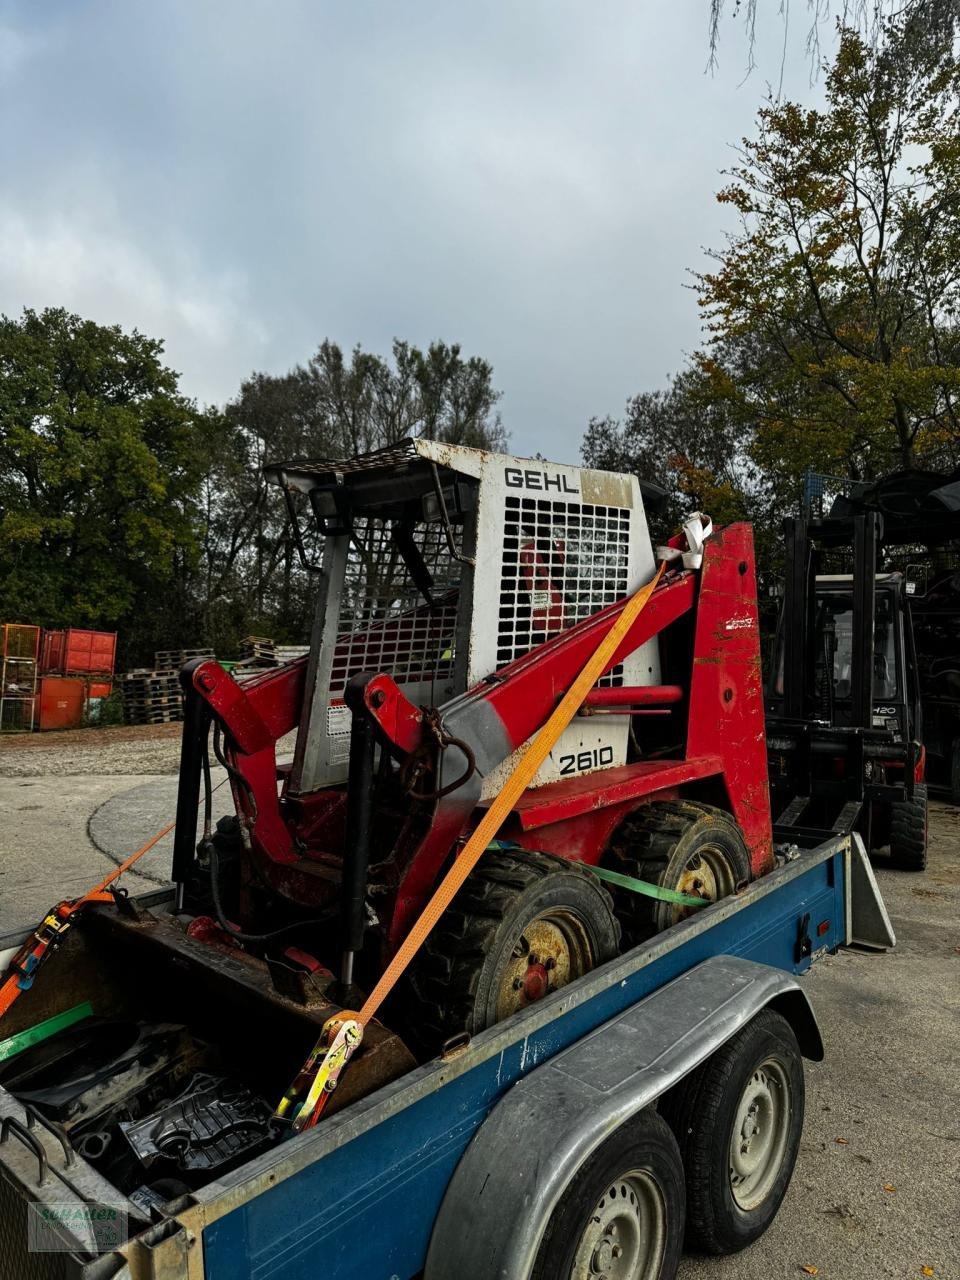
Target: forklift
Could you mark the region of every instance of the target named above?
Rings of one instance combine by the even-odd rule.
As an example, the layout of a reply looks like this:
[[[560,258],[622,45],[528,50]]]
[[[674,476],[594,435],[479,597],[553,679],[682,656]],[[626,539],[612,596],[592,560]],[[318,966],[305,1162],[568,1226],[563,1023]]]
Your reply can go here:
[[[884,518],[880,511],[835,504],[827,518],[797,517],[785,521],[786,582],[766,700],[767,745],[775,840],[810,847],[835,834],[857,831],[870,851],[889,846],[891,864],[902,870],[923,871],[927,852],[927,793],[919,680],[906,575],[901,572],[878,573],[884,545]],[[825,573],[821,571],[837,553],[850,563],[850,573]]]

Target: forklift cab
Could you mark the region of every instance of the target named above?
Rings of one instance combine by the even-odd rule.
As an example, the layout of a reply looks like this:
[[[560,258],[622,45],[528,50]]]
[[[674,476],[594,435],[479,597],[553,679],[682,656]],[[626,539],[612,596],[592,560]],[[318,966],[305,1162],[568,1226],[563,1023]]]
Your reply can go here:
[[[921,709],[910,606],[904,574],[893,572],[875,576],[875,593],[871,727],[889,732],[896,743],[922,739]],[[853,703],[853,669],[855,660],[853,574],[817,575],[814,586],[813,635],[820,640],[814,644],[810,718],[830,726],[850,726],[856,724]],[[777,632],[773,669],[775,675],[765,703],[768,715],[783,715],[784,677],[784,616],[782,612]]]

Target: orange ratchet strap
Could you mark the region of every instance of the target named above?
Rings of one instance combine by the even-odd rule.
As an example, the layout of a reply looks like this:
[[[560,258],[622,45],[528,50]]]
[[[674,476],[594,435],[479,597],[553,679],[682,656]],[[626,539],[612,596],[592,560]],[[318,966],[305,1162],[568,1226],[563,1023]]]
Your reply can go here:
[[[108,887],[174,828],[175,823],[170,823],[96,885],[76,900],[61,902],[51,909],[10,962],[6,976],[0,983],[0,1019],[4,1015],[17,998],[32,986],[40,964],[59,947],[64,935],[83,907],[90,904],[115,901],[113,895],[107,891]]]

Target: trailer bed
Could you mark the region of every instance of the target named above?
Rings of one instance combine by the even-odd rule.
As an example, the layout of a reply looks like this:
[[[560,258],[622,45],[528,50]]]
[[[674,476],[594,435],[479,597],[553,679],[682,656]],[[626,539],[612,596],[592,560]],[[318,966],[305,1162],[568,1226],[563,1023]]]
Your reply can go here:
[[[135,1232],[112,1255],[29,1254],[24,1227],[27,1201],[38,1201],[37,1158],[12,1132],[0,1147],[0,1223],[0,1277],[82,1277],[86,1280],[120,1277],[312,1280],[320,1272],[337,1280],[412,1280],[422,1274],[437,1214],[458,1163],[487,1116],[517,1081],[653,993],[714,956],[736,957],[800,975],[821,955],[852,944],[884,948],[894,940],[859,838],[846,835],[811,850],[792,850],[784,864],[737,895],[715,904],[480,1035],[323,1120],[317,1128],[270,1149],[233,1172],[172,1205],[164,1221]],[[65,1177],[76,1183],[77,1155],[69,1171],[58,1141],[44,1129],[34,1128],[62,1203],[72,1195]],[[0,1089],[0,1114],[26,1119],[21,1104]],[[255,1028],[250,1029],[250,1053],[263,1053]]]

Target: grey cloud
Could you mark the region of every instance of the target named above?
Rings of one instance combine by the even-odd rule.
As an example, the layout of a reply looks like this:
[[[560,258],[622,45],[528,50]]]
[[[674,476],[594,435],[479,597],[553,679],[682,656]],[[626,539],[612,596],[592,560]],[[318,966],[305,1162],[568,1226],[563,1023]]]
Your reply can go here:
[[[729,215],[713,201],[730,143],[748,130],[764,84],[757,75],[743,85],[736,41],[716,77],[705,77],[707,0],[652,6],[615,0],[600,5],[553,0],[455,5],[438,0],[323,3],[165,0],[164,4],[0,2],[0,309],[62,304],[104,322],[118,321],[163,337],[185,391],[203,400],[224,400],[253,367],[280,371],[308,355],[323,336],[384,351],[393,336],[454,339],[493,362],[515,448],[573,459],[588,416],[618,410],[629,393],[661,383],[698,341],[698,319],[684,270],[701,262],[701,245],[718,243]],[[801,35],[787,59],[787,90],[810,97]],[[783,28],[771,23],[759,59],[777,75]]]

